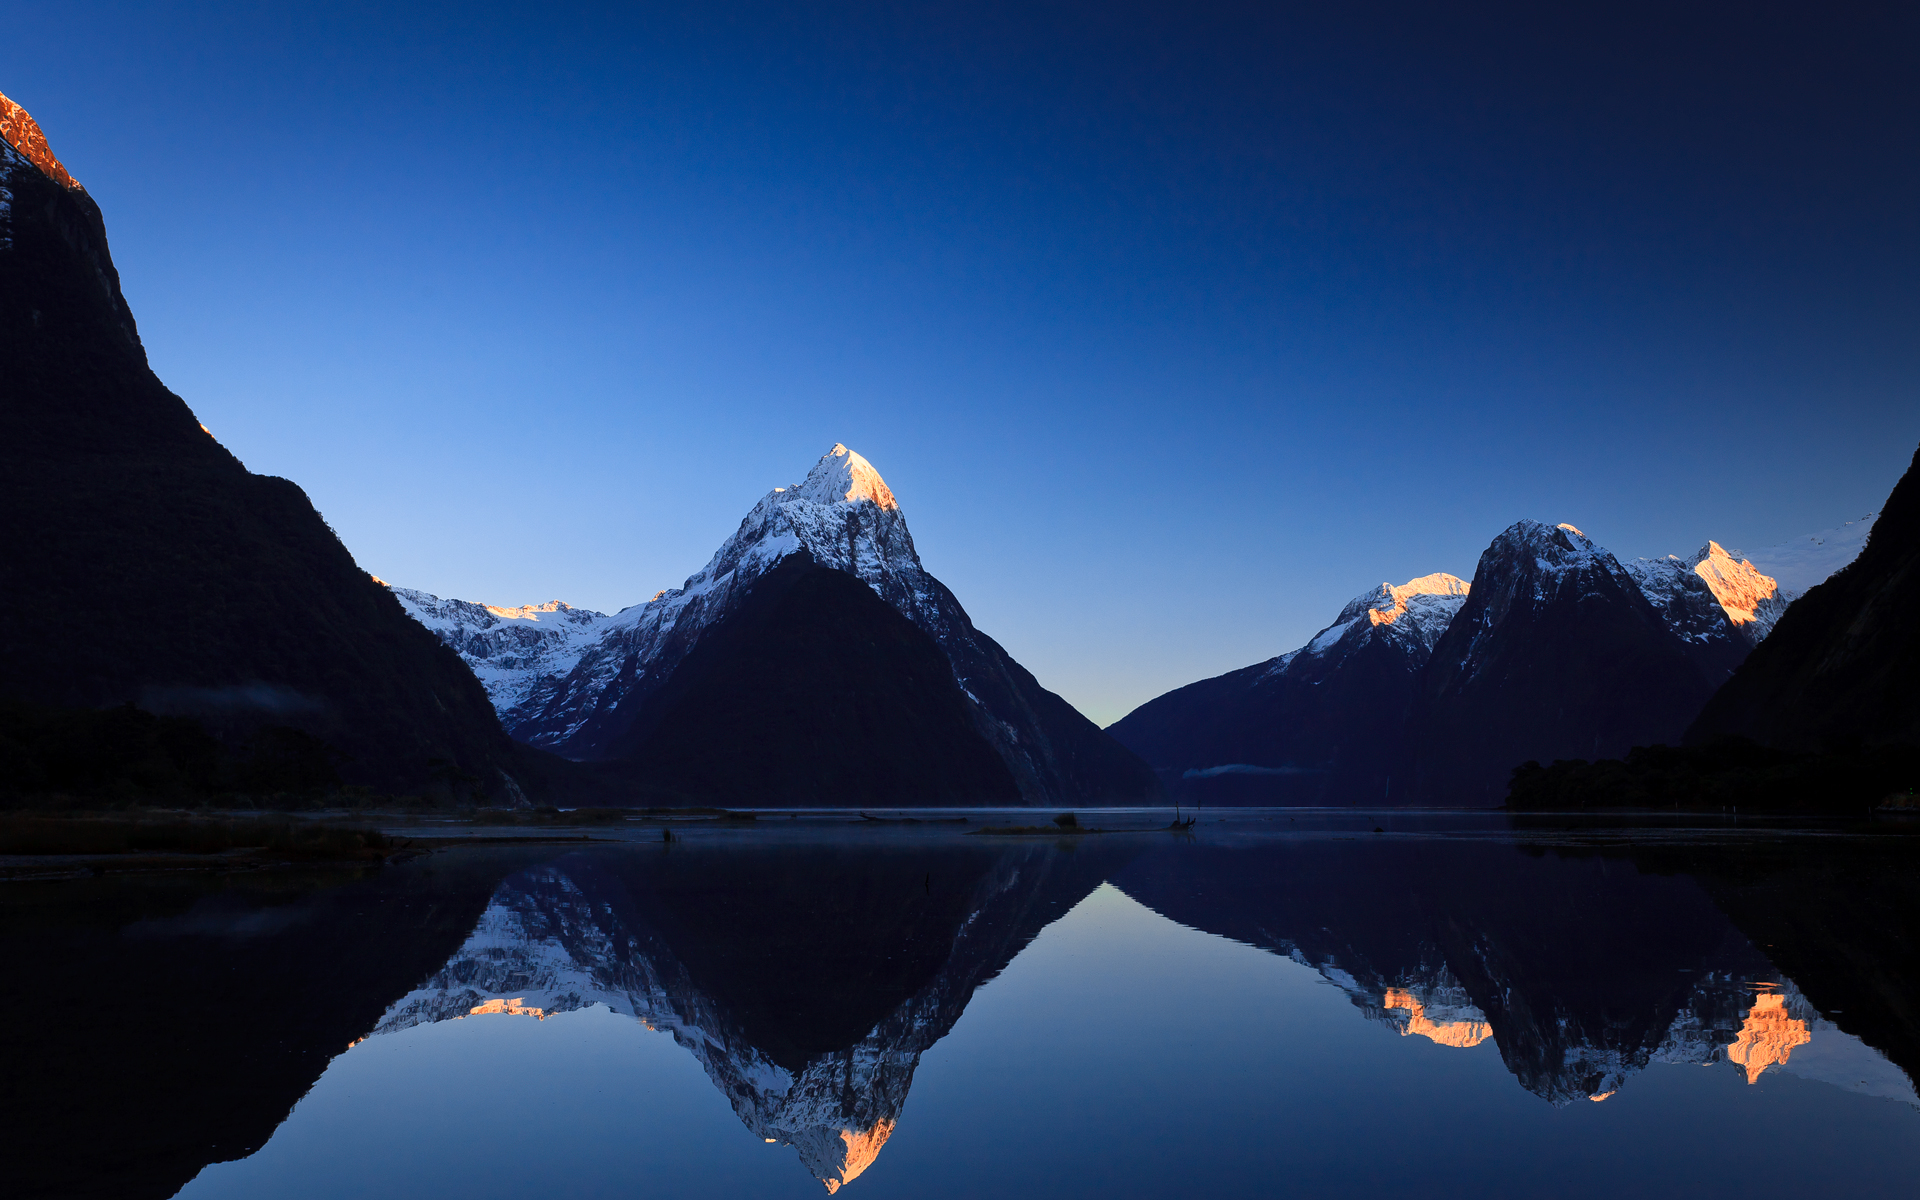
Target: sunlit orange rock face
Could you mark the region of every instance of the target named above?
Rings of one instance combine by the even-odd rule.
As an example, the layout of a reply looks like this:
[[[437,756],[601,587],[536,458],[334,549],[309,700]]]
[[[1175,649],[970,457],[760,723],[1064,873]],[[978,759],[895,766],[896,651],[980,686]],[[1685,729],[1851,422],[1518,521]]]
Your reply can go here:
[[[1393,603],[1387,607],[1370,609],[1368,613],[1370,623],[1375,626],[1392,624],[1407,611],[1409,598],[1418,595],[1467,595],[1470,586],[1466,581],[1446,573],[1436,573],[1414,579],[1402,585],[1388,587],[1384,590]]]
[[[1766,601],[1774,598],[1779,593],[1775,579],[1761,573],[1750,561],[1733,559],[1718,543],[1709,541],[1707,553],[1693,569],[1703,579],[1735,625],[1749,624],[1756,619],[1756,610]]]
[[[45,174],[66,187],[76,189],[80,187],[53,154],[36,122],[24,109],[4,95],[0,95],[0,135]]]
[[[1459,1020],[1437,1022],[1425,1016],[1425,1006],[1407,989],[1389,988],[1384,996],[1383,1007],[1388,1010],[1405,1010],[1410,1016],[1401,1031],[1403,1036],[1417,1034],[1441,1045],[1459,1048],[1469,1048],[1479,1044],[1490,1036],[1490,1027],[1483,1021]]]
[[[1793,1048],[1807,1043],[1812,1039],[1806,1023],[1792,1017],[1786,1008],[1784,995],[1774,992],[1765,992],[1756,996],[1739,1036],[1727,1049],[1727,1058],[1745,1068],[1749,1084],[1753,1084],[1768,1067],[1786,1062]]]
[[[895,1127],[894,1120],[883,1118],[865,1132],[843,1130],[840,1136],[846,1147],[844,1163],[837,1178],[828,1177],[821,1180],[830,1195],[863,1173],[877,1157]]]
[[[490,1015],[494,1014],[515,1015],[529,1015],[541,1020],[547,1015],[543,1008],[524,1005],[524,998],[496,998],[470,1009],[469,1015]]]

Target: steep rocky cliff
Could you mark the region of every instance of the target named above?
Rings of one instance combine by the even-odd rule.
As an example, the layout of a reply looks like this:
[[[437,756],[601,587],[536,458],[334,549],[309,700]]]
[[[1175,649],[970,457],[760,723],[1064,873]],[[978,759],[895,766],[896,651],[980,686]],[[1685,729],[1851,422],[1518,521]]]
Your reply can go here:
[[[0,97],[0,416],[7,429],[0,441],[0,598],[12,612],[34,614],[0,629],[0,699],[76,709],[125,704],[200,719],[225,739],[245,738],[265,727],[294,727],[325,740],[345,755],[344,777],[394,789],[506,790],[501,770],[517,756],[471,673],[358,566],[300,489],[288,480],[250,474],[152,373],[110,255],[100,209],[57,162],[30,116]]]

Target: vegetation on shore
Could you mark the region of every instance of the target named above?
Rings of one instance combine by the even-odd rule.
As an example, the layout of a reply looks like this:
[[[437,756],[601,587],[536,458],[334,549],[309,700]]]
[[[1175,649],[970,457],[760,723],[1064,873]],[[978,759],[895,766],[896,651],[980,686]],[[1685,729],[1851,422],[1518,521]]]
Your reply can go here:
[[[1920,782],[1920,747],[1897,745],[1843,747],[1819,753],[1800,753],[1763,746],[1739,738],[1701,746],[1636,746],[1621,760],[1559,760],[1547,766],[1531,761],[1514,769],[1506,807],[1513,811],[1558,811],[1602,808],[1854,815],[1876,808],[1911,808]]]
[[[90,814],[0,813],[0,855],[35,856],[222,856],[240,854],[251,861],[379,863],[406,848],[406,839],[394,839],[378,831],[304,819],[160,812]]]

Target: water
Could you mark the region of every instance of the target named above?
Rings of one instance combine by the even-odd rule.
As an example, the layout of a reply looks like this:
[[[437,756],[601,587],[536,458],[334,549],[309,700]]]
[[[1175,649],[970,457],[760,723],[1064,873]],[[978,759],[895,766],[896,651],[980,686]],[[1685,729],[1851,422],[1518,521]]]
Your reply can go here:
[[[1197,831],[1014,840],[963,835],[964,826],[861,826],[820,820],[692,827],[670,846],[649,829],[610,843],[464,848],[375,872],[95,880],[11,886],[0,941],[10,955],[11,1195],[242,1197],[805,1196],[847,1187],[855,1196],[1554,1195],[1902,1194],[1920,1174],[1920,1100],[1914,1093],[1920,878],[1907,838],[1733,824],[1633,826],[1392,815],[1248,813]],[[1139,814],[1104,814],[1088,824],[1143,825]]]

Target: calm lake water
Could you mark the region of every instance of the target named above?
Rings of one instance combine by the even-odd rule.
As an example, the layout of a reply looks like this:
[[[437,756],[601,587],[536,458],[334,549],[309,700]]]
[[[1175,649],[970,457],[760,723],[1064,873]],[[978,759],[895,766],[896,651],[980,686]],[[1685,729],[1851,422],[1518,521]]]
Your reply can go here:
[[[1901,1195],[1920,1181],[1920,1105],[1908,1072],[1920,1065],[1920,839],[1716,824],[1629,827],[1500,817],[1239,813],[1195,831],[1030,839],[966,836],[961,825],[869,825],[817,819],[689,827],[670,845],[653,829],[601,834],[627,841],[458,848],[378,871],[123,878],[3,885],[0,937],[9,965],[7,1195],[242,1197],[809,1196],[1268,1196]],[[1145,813],[1087,815],[1086,824],[1145,826]]]

